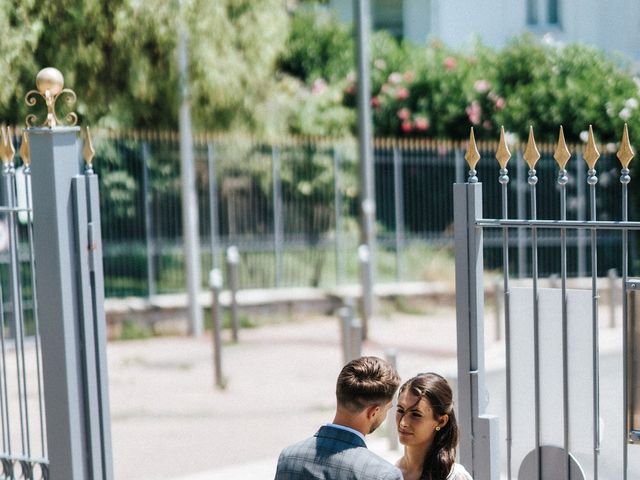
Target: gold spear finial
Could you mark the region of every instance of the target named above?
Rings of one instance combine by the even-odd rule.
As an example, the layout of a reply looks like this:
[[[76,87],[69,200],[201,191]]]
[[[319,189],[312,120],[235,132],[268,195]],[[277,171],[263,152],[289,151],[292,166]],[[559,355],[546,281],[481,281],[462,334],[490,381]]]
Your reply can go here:
[[[20,156],[24,165],[28,167],[30,164],[30,152],[28,136],[27,131],[23,129],[22,134],[22,140],[19,152],[20,152]]]
[[[2,133],[2,150],[0,154],[2,161],[2,163],[6,166],[12,162],[15,154],[15,148],[13,144],[11,128],[7,126],[5,127],[1,127]]]
[[[471,170],[475,170],[475,168],[480,159],[481,158],[476,144],[473,127],[471,127],[468,148],[467,146],[467,151],[464,157],[468,164]]]
[[[4,125],[0,125],[0,159],[4,164],[5,162],[5,158],[7,158],[9,154],[8,152],[7,137],[6,133],[5,132],[5,127]]]
[[[52,67],[48,67],[41,70],[36,77],[36,84],[37,90],[32,90],[27,93],[25,97],[26,104],[31,107],[35,106],[37,96],[41,97],[45,102],[47,109],[47,116],[40,126],[52,128],[63,125],[56,113],[56,104],[58,99],[63,97],[65,102],[70,106],[74,104],[76,100],[76,95],[74,91],[64,87],[64,77],[60,71]],[[78,119],[76,113],[70,111],[65,117],[65,121],[71,126],[75,125]],[[28,127],[34,127],[38,119],[35,114],[28,114],[25,120]]]
[[[571,158],[571,154],[567,147],[563,130],[563,126],[561,124],[560,128],[558,141],[556,149],[554,154],[554,158],[558,164],[561,170],[565,170],[569,159]]]
[[[600,156],[600,154],[595,143],[592,126],[589,125],[587,145],[583,155],[585,161],[591,170],[593,170]]]
[[[95,154],[95,151],[93,147],[90,132],[89,127],[84,127],[84,138],[83,155],[86,165],[86,169],[88,173],[92,173],[92,161]]]
[[[505,127],[501,126],[500,133],[499,145],[496,154],[496,158],[501,168],[501,169],[505,169],[510,158],[511,158],[511,154],[506,143],[505,138],[505,133],[504,128]]]
[[[635,153],[630,143],[627,124],[625,122],[620,147],[617,153],[617,156],[623,168],[628,169],[629,164],[631,160],[635,155]]]
[[[523,157],[531,170],[535,169],[535,166],[540,158],[540,154],[538,150],[536,145],[532,126],[530,126],[528,140]]]

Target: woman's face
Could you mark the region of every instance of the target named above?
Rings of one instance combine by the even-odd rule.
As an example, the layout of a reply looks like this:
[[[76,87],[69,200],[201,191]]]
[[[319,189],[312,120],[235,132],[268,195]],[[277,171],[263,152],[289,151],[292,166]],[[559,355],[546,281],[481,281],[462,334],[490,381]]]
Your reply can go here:
[[[436,432],[436,427],[443,427],[449,418],[445,415],[437,419],[427,398],[416,396],[407,389],[399,394],[396,415],[396,422],[400,443],[407,446],[422,445],[429,447],[433,442]]]

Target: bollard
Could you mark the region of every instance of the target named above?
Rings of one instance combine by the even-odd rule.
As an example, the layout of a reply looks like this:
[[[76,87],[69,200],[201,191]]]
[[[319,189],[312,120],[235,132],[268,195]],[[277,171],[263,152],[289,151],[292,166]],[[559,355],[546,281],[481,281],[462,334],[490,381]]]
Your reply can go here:
[[[230,296],[230,309],[231,317],[232,339],[234,342],[238,342],[239,338],[239,330],[238,307],[237,301],[238,281],[239,252],[237,246],[229,246],[227,249],[227,271],[228,285]]]
[[[609,285],[609,318],[610,316],[609,327],[614,329],[616,326],[616,312],[618,300],[617,284],[618,278],[617,270],[614,268],[608,270],[607,274]]]
[[[503,287],[501,281],[503,280],[499,277],[495,277],[493,283],[493,287],[495,310],[495,324],[494,337],[495,341],[500,341],[502,337],[502,316],[504,297]]]
[[[345,364],[354,358],[351,354],[351,341],[350,337],[351,333],[351,329],[350,329],[353,316],[353,301],[350,299],[346,299],[343,306],[338,311],[338,315],[340,320],[341,334],[341,344],[343,356],[343,363]]]
[[[352,316],[350,324],[349,333],[350,347],[349,346],[350,360],[355,359],[360,357],[361,355],[363,336],[363,324],[361,320],[357,316]]]
[[[213,269],[209,272],[209,285],[211,289],[212,297],[211,311],[212,317],[213,358],[214,362],[214,378],[215,386],[221,389],[225,388],[226,384],[222,371],[222,349],[221,334],[222,312],[219,297],[222,284],[222,275],[220,269]]]
[[[397,451],[399,447],[397,428],[395,421],[395,413],[397,405],[397,395],[395,395],[393,401],[392,407],[387,414],[387,433],[389,444],[390,451]],[[385,351],[385,358],[393,367],[397,369],[397,351],[391,348],[386,350]]]
[[[358,247],[358,259],[360,267],[361,277],[361,288],[360,311],[360,315],[362,319],[362,339],[366,339],[368,335],[368,330],[369,320],[372,314],[373,306],[373,285],[372,272],[370,262],[371,261],[369,247],[363,244]]]

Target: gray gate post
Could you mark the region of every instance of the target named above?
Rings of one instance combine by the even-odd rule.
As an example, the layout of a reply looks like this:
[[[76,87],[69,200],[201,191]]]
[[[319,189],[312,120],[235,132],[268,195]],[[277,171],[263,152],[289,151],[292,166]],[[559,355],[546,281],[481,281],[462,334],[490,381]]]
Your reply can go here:
[[[484,325],[483,246],[482,229],[475,226],[475,222],[482,218],[482,187],[481,183],[461,184],[454,184],[454,206],[456,285],[457,348],[458,364],[458,412],[460,419],[460,460],[476,480],[499,480],[499,442],[498,417],[485,415],[486,399],[484,355]]]
[[[35,269],[43,360],[43,378],[47,425],[47,440],[51,479],[94,480],[109,480],[113,478],[111,452],[110,423],[105,343],[106,329],[103,305],[104,298],[97,177],[90,172],[83,176],[78,156],[77,127],[29,128],[32,164]]]

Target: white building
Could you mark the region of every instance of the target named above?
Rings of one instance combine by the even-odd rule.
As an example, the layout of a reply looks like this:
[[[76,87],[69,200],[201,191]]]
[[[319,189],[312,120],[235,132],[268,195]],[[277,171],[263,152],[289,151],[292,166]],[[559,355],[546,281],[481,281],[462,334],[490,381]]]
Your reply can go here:
[[[495,47],[501,47],[512,37],[528,31],[540,35],[551,33],[554,39],[563,42],[580,42],[592,45],[610,52],[621,52],[640,61],[640,0],[370,0],[372,15],[372,25],[374,29],[387,29],[397,36],[408,39],[416,43],[423,43],[430,38],[438,38],[451,47],[462,47],[469,44],[476,35],[486,44]],[[353,0],[331,0],[331,6],[344,21],[350,22],[353,17]]]

